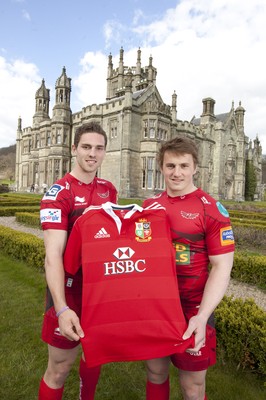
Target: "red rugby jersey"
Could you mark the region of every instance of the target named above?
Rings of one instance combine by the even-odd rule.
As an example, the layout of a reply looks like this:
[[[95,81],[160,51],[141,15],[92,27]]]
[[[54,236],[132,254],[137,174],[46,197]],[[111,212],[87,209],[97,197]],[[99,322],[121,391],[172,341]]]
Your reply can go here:
[[[146,210],[136,205],[118,206],[108,202],[99,207],[92,207],[76,221],[69,238],[64,257],[65,271],[75,274],[82,264],[83,278],[82,311],[81,324],[86,336],[81,341],[88,366],[117,361],[130,361],[156,358],[183,351],[194,343],[194,337],[184,342],[182,337],[187,325],[181,308],[175,269],[174,250],[172,245],[168,222],[165,211],[161,206]]]
[[[78,180],[69,173],[67,173],[63,178],[54,183],[44,195],[41,201],[41,210],[40,214],[42,229],[52,229],[65,230],[70,232],[75,221],[84,211],[88,207],[91,205],[99,205],[108,201],[116,203],[117,197],[117,193],[116,189],[111,182],[95,177],[90,184],[86,184]]]
[[[176,252],[176,269],[180,296],[183,307],[190,306],[198,306],[201,301],[205,285],[208,278],[208,274],[209,256],[224,254],[235,250],[234,239],[228,212],[222,205],[222,204],[200,189],[188,194],[183,196],[171,197],[165,192],[144,201],[143,206],[146,207],[156,202],[165,207],[170,222],[172,239]]]
[[[117,197],[117,193],[116,189],[111,182],[95,177],[90,184],[86,184],[78,180],[68,172],[63,178],[54,183],[44,195],[41,201],[40,212],[41,225],[43,230],[50,229],[66,230],[69,234],[76,219],[84,212],[84,210],[92,204],[99,205],[107,201],[116,203]],[[69,280],[68,273],[65,273],[65,293],[81,292],[81,271],[77,275],[73,281],[73,277]],[[47,302],[47,309],[54,305],[48,289]]]

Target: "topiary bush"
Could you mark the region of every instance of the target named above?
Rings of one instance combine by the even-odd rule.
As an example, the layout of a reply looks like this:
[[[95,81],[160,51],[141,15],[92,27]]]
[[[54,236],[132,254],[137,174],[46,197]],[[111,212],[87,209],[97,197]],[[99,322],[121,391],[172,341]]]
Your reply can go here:
[[[218,354],[224,361],[229,360],[236,362],[238,368],[249,368],[263,374],[266,374],[266,325],[265,312],[256,305],[253,299],[232,299],[232,297],[225,297],[215,311],[215,315],[218,344]]]
[[[43,240],[31,234],[26,234],[22,232],[14,230],[10,228],[6,227],[0,225],[0,247],[1,251],[7,255],[24,262],[35,269],[43,271],[44,267],[45,249]]]

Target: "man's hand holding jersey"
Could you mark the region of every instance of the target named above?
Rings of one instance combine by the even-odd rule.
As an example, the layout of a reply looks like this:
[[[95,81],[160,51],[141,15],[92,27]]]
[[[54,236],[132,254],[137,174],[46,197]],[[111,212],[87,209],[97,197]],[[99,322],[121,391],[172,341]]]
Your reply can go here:
[[[84,333],[80,325],[80,323],[79,319],[77,315],[73,310],[69,309],[68,309],[63,312],[63,313],[59,315],[58,320],[59,324],[60,334],[72,341],[77,341],[84,337]]]
[[[203,347],[205,343],[206,329],[206,320],[202,318],[198,315],[196,315],[189,319],[188,327],[183,336],[183,340],[188,339],[193,333],[195,336],[195,344],[194,348],[189,348],[185,351],[195,354],[196,353]]]

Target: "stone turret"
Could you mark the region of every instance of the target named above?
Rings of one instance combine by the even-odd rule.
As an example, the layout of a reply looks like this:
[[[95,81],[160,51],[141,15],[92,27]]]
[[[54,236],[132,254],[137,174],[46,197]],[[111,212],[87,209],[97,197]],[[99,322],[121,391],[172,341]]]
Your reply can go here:
[[[45,80],[43,78],[40,88],[36,91],[35,98],[35,113],[33,117],[33,127],[39,126],[37,125],[44,120],[48,120],[49,118],[49,110],[50,94],[50,90],[46,88],[45,84]]]
[[[61,121],[70,122],[71,118],[70,98],[71,90],[71,78],[68,78],[66,74],[66,69],[67,68],[63,67],[62,72],[60,76],[57,80],[55,86],[56,93],[55,94],[55,104],[53,108],[53,121]]]

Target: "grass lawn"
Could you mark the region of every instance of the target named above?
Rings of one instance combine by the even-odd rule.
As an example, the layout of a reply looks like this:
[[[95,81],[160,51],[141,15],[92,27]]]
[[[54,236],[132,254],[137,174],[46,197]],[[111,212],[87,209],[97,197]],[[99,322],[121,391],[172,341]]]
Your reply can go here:
[[[0,290],[1,315],[0,336],[1,345],[0,360],[0,399],[7,400],[36,400],[39,383],[45,369],[47,360],[46,345],[40,340],[40,334],[44,304],[45,288],[45,280],[43,275],[24,264],[10,259],[0,253],[0,269],[1,273]],[[218,364],[209,370],[207,382],[207,391],[209,400],[264,400],[266,396],[266,389],[256,375],[249,372],[237,371],[235,367]],[[104,365],[95,400],[145,400],[145,369],[142,362],[134,363],[117,363]],[[66,383],[64,400],[78,400],[78,360],[76,365],[73,369]],[[181,399],[178,386],[177,371],[171,367],[171,400]]]

